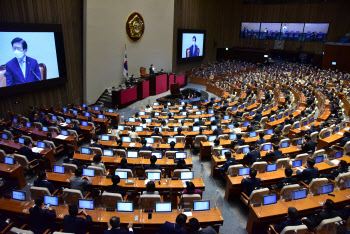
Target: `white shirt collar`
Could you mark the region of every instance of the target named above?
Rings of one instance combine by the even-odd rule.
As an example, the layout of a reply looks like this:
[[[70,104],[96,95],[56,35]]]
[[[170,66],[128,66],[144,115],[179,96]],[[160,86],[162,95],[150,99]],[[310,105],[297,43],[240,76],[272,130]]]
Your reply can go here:
[[[24,56],[24,58],[22,60],[17,58],[17,59],[20,64],[20,61],[26,62],[26,56]]]

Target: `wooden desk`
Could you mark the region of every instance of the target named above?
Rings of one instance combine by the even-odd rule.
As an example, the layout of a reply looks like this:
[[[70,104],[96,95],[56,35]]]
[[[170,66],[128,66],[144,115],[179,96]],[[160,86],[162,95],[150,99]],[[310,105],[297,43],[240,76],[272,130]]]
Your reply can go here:
[[[9,165],[4,163],[0,163],[0,177],[2,177],[14,179],[17,181],[19,189],[21,189],[25,187],[26,186],[26,182],[23,171],[21,165]]]
[[[322,149],[329,146],[334,144],[342,138],[344,137],[343,134],[347,131],[349,131],[349,127],[348,127],[344,129],[335,134],[333,134],[326,138],[320,139],[319,139],[317,147],[317,150]]]
[[[283,117],[283,118],[276,120],[272,122],[268,122],[265,124],[265,128],[268,129],[273,129],[278,125],[284,123],[284,120],[290,117]],[[305,106],[300,106],[297,110],[293,112],[293,117],[295,117],[299,115],[301,111],[303,111],[305,108]],[[277,114],[276,117],[278,116]]]
[[[0,143],[0,148],[4,149],[6,153],[19,153],[20,148],[24,147],[22,146],[24,145],[15,142],[11,140],[1,140]],[[49,159],[51,167],[55,164],[55,160],[53,152],[53,150],[49,148],[44,148],[40,153],[40,154],[45,156],[45,158]]]
[[[228,200],[233,197],[235,196],[239,196],[241,191],[243,190],[243,186],[242,188],[241,183],[243,176],[238,176],[234,177],[228,176],[228,178],[226,182],[225,199]],[[274,184],[278,182],[283,178],[285,177],[284,169],[278,169],[277,171],[271,172],[259,173],[257,174],[257,178],[261,178],[262,183],[262,187],[263,186]],[[314,165],[318,168],[318,173],[320,174],[329,171],[338,167],[337,165],[329,166],[326,162],[322,162]],[[348,156],[344,156],[341,158],[337,160],[341,161],[339,160],[345,160],[349,165],[350,161],[350,157]],[[296,173],[294,173],[293,176],[296,176]]]
[[[349,189],[343,190],[334,191],[335,198],[327,195],[309,196],[304,199],[291,201],[285,202],[287,201],[280,200],[275,204],[266,206],[256,207],[250,206],[247,225],[246,224],[246,229],[248,233],[266,233],[267,226],[272,223],[277,223],[278,221],[286,218],[288,207],[295,207],[298,211],[300,217],[306,216],[316,212],[318,210],[322,209],[321,203],[326,201],[327,199],[331,199],[335,202],[336,206],[341,207],[342,205],[349,204],[350,200],[349,196],[350,190]]]
[[[185,188],[183,184],[182,180],[176,180],[168,179],[168,185],[166,182],[166,178],[162,178],[160,181],[160,185],[158,182],[155,182],[156,187],[156,191],[162,192],[167,191],[174,191],[181,192]],[[51,181],[54,183],[62,185],[65,187],[69,187],[69,183],[70,183],[69,179],[76,176],[73,174],[68,173],[64,174],[60,174],[51,172],[47,172],[47,180]],[[134,184],[125,184],[126,180],[122,179],[118,185],[122,186],[125,190],[135,192],[141,192],[146,190],[145,180],[141,180],[138,178],[134,178]],[[110,178],[102,177],[89,177],[92,181],[92,187],[96,188],[103,189],[107,186],[112,185],[112,182]],[[195,178],[191,180],[198,189],[205,190],[205,186],[204,181],[200,178]]]
[[[182,210],[174,210],[170,213],[152,213],[152,219],[148,219],[148,213],[146,213],[141,210],[135,209],[134,212],[110,212],[103,208],[95,208],[95,210],[86,210],[87,214],[92,217],[93,224],[89,228],[90,233],[101,233],[107,229],[107,222],[109,222],[110,218],[114,216],[118,216],[122,227],[125,228],[130,221],[134,224],[134,233],[143,233],[146,228],[154,231],[159,230],[160,225],[167,221],[174,222],[178,214],[182,213]],[[10,199],[0,198],[0,209],[2,213],[6,213],[11,217],[23,217],[27,219],[29,218],[29,208],[33,206],[35,202],[24,203],[26,206],[23,205],[23,202]],[[218,232],[220,226],[223,225],[224,220],[220,211],[218,208],[212,208],[208,211],[194,212],[192,210],[193,216],[197,218],[203,227],[208,226],[213,226]],[[61,204],[57,207],[51,207],[56,210],[56,219],[60,224],[57,230],[63,227],[63,217],[68,214],[68,207]],[[135,216],[138,216],[138,221],[135,221]]]
[[[170,144],[164,143],[155,143],[150,145],[155,149],[164,150],[164,149],[168,149],[170,148]],[[100,143],[106,147],[112,148],[118,146],[117,142],[115,141],[100,141]],[[142,144],[138,142],[134,142],[134,143],[136,145],[132,146],[129,145],[133,143],[123,143],[122,146],[124,148],[138,148],[142,147]],[[182,143],[176,143],[175,148],[184,150],[184,144]]]

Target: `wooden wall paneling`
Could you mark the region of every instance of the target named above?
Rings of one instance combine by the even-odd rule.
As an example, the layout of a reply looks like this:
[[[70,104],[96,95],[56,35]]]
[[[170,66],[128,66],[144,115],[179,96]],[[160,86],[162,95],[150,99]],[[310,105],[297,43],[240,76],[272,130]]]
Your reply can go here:
[[[62,106],[82,99],[83,53],[83,37],[82,32],[83,28],[83,0],[78,0],[0,0],[0,24],[15,23],[62,24],[65,51],[67,74],[67,83],[61,86],[51,88],[39,91],[35,93],[31,93],[8,97],[1,98],[0,103],[0,116],[8,110],[15,110],[21,113],[26,113],[28,106],[40,106],[44,104],[51,106],[56,106],[61,102]],[[20,103],[16,105],[13,103],[18,100]]]

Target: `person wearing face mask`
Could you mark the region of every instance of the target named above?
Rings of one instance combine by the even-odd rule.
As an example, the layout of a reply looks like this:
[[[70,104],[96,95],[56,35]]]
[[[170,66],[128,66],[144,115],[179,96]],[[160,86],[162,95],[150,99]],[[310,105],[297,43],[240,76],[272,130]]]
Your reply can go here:
[[[188,48],[189,52],[189,57],[197,57],[199,54],[199,49],[197,45],[196,44],[196,38],[197,37],[193,36],[192,41],[193,45],[192,46]]]
[[[6,79],[6,85],[9,86],[33,82],[42,80],[37,60],[30,57],[26,56],[28,47],[26,41],[19,37],[13,39],[11,43],[15,58],[6,63],[6,71],[5,75]]]

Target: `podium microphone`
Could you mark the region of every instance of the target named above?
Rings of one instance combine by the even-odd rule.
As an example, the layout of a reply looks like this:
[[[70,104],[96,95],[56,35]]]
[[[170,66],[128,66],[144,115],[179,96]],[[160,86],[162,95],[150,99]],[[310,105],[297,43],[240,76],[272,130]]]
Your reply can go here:
[[[30,71],[33,75],[34,74],[35,77],[39,80],[41,80],[34,71],[32,68]]]

